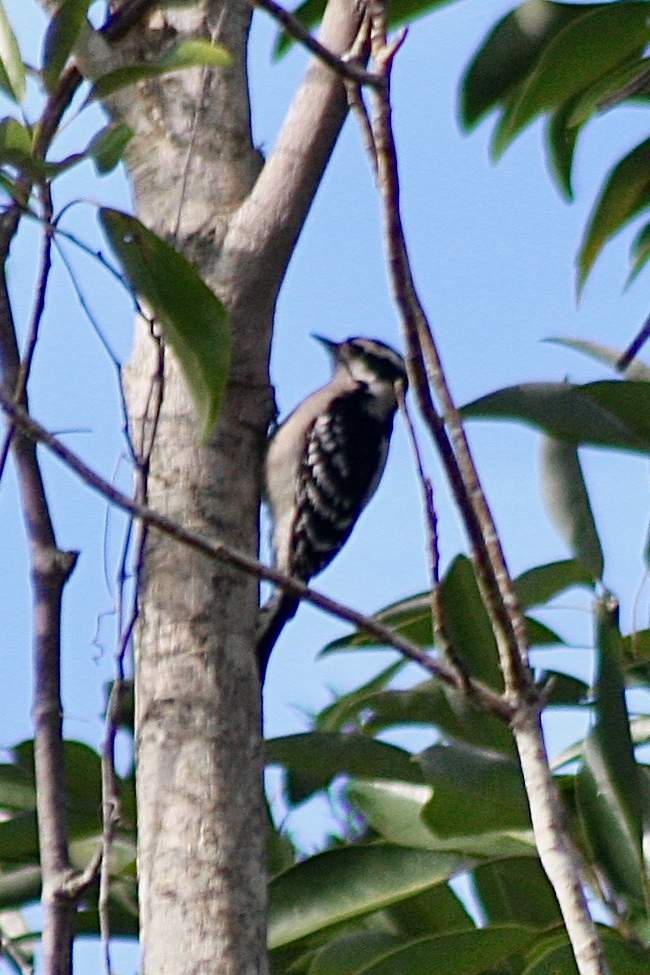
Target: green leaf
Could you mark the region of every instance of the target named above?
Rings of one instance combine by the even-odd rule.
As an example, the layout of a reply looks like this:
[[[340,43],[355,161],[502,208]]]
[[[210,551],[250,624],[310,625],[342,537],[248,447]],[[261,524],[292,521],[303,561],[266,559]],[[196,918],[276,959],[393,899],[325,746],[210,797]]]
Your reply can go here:
[[[409,847],[497,859],[518,856],[537,856],[532,830],[499,829],[487,832],[464,835],[439,835],[423,818],[423,812],[432,795],[432,788],[399,782],[365,782],[354,780],[349,785],[347,791],[372,828],[390,843]]]
[[[604,381],[580,386],[567,383],[527,383],[499,390],[464,406],[461,411],[466,418],[512,419],[521,421],[544,431],[551,436],[578,444],[588,444],[646,453],[650,452],[650,404],[650,384],[643,382]]]
[[[160,76],[167,73],[193,67],[212,66],[231,67],[234,61],[230,51],[221,44],[198,39],[187,39],[182,41],[158,60],[144,63],[136,63],[118,68],[96,79],[88,96],[87,101],[105,98],[123,88],[141,81]]]
[[[586,703],[590,696],[590,687],[586,682],[567,674],[555,671],[544,670],[541,674],[541,679],[548,699],[547,706],[552,707],[559,707],[566,706],[574,708]]]
[[[33,865],[10,870],[3,869],[0,873],[0,911],[21,908],[27,904],[39,901],[41,894],[41,866]]]
[[[596,601],[598,668],[595,690],[596,702],[595,707],[596,723],[584,743],[584,765],[577,778],[577,797],[583,828],[590,846],[613,887],[621,896],[632,899],[641,911],[645,907],[645,886],[642,847],[643,829],[643,806],[639,773],[634,756],[628,713],[625,701],[621,638],[618,626],[618,606],[609,595]]]
[[[466,70],[461,83],[460,120],[465,130],[469,131],[493,108],[530,74],[543,51],[563,28],[599,6],[547,2],[543,0],[528,0],[506,15],[491,29]]]
[[[141,296],[152,310],[166,340],[174,350],[192,397],[197,417],[200,441],[206,440],[218,415],[228,375],[232,341],[230,322],[223,304],[207,286],[193,267],[184,257],[133,217],[116,210],[101,208],[100,219],[105,233],[128,278],[133,290]]]
[[[593,588],[593,580],[582,564],[576,558],[533,567],[520,575],[513,581],[520,605],[523,610],[527,610],[533,607],[544,605],[569,589],[578,586]]]
[[[481,598],[471,562],[466,556],[456,556],[445,574],[441,592],[442,611],[448,638],[456,654],[463,660],[469,671],[474,677],[498,688],[503,684],[493,632]]]
[[[490,923],[518,923],[539,929],[561,924],[562,918],[553,889],[538,859],[530,857],[520,857],[477,866],[472,872],[473,887],[481,903],[484,915]]]
[[[465,835],[509,828],[528,828],[530,824],[528,805],[523,780],[518,762],[498,752],[481,749],[459,742],[450,742],[443,745],[436,744],[419,754],[417,758],[428,780],[434,785],[434,795],[422,812],[424,822],[441,836]]]
[[[572,202],[574,198],[572,183],[572,168],[580,127],[568,124],[573,116],[576,99],[570,99],[549,114],[545,132],[545,141],[548,169],[560,193],[567,201]]]
[[[566,347],[582,353],[615,369],[623,354],[623,350],[619,350],[603,344],[586,340],[580,340],[558,337],[552,337],[543,341]],[[640,359],[634,358],[622,374],[628,379],[642,381],[650,381],[650,368]]]
[[[292,795],[289,800],[295,803],[301,802],[317,791],[326,788],[335,776],[344,774],[373,779],[397,779],[409,782],[422,782],[422,773],[408,752],[387,743],[378,741],[361,734],[339,734],[328,732],[307,732],[265,741],[266,764],[280,764],[291,772]]]
[[[111,123],[97,133],[86,148],[85,153],[93,159],[98,175],[104,175],[112,171],[122,159],[125,149],[133,134],[129,126],[123,123]]]
[[[33,781],[22,770],[13,764],[1,764],[0,769],[0,811],[24,811],[36,808],[36,794]]]
[[[0,88],[6,95],[19,104],[23,101],[25,94],[25,69],[17,41],[5,11],[4,6],[0,0]]]
[[[4,865],[22,865],[39,863],[39,855],[38,829],[35,809],[20,813],[0,822],[0,862]]]
[[[403,599],[380,610],[373,616],[376,620],[422,646],[431,646],[434,642],[430,592],[423,592]],[[461,587],[466,586],[472,589],[472,581],[465,571],[459,570],[455,559],[442,583],[443,604],[446,598],[451,606],[457,606],[458,599],[464,599],[467,593]],[[368,635],[365,631],[357,630],[328,644],[321,652],[322,655],[349,649],[362,648],[374,648],[380,645],[375,637]],[[536,645],[563,642],[557,634],[534,619],[526,618],[530,645]],[[471,564],[464,556],[459,556],[464,567]],[[489,620],[483,611],[483,623],[489,627]],[[475,586],[473,595],[477,597],[478,591]],[[454,610],[454,619],[457,614]]]
[[[497,717],[475,707],[463,693],[444,684],[436,678],[429,678],[406,690],[388,690],[369,694],[357,703],[358,722],[366,734],[376,735],[389,728],[414,725],[437,728],[444,737],[459,739],[469,743],[489,747],[510,755],[515,753],[511,731]]]
[[[622,4],[603,3],[574,19],[555,35],[545,47],[535,65],[522,84],[517,98],[507,107],[495,151],[498,157],[521,130],[542,112],[554,109],[584,89],[602,75],[633,55],[640,55],[650,37],[647,3],[630,1]]]
[[[646,73],[650,62],[649,58],[640,58],[635,56],[618,65],[610,71],[598,77],[596,81],[572,100],[573,109],[567,121],[568,126],[573,128],[581,126],[593,116],[601,111],[601,104],[630,83]],[[647,95],[642,99],[647,102]]]
[[[0,123],[0,163],[12,165],[20,170],[31,163],[32,136],[28,129],[12,117],[5,117]]]
[[[399,901],[383,911],[392,929],[404,938],[412,938],[426,936],[445,931],[471,929],[476,926],[459,899],[447,884],[433,887],[413,896]]]
[[[576,446],[566,441],[544,436],[541,445],[541,470],[542,492],[547,510],[553,522],[574,556],[592,576],[593,581],[601,580],[603,572],[603,554]]]
[[[271,881],[269,888],[269,948],[276,948],[345,920],[375,912],[404,898],[441,883],[468,866],[468,862],[453,855],[381,845],[364,847],[347,847],[320,854],[303,861]]]
[[[650,205],[650,138],[637,146],[611,169],[590,215],[577,258],[578,280],[578,292],[580,293],[597,257],[606,243],[631,220]]]
[[[86,22],[87,13],[91,0],[63,0],[52,18],[45,35],[43,47],[43,80],[47,91],[51,92],[63,71],[83,26]]]
[[[359,712],[365,707],[365,703],[368,697],[383,690],[397,674],[403,670],[407,663],[405,659],[400,659],[390,665],[369,681],[356,688],[352,692],[337,697],[333,703],[321,710],[315,719],[314,730],[328,732],[347,732],[358,729],[362,723],[359,719]]]
[[[630,248],[630,260],[632,266],[628,277],[625,284],[624,290],[627,290],[636,279],[647,263],[650,258],[650,222],[642,228],[635,237]]]
[[[608,962],[611,975],[647,975],[650,964],[650,953],[639,945],[631,943],[623,938],[618,932],[611,928],[598,925],[598,933]],[[543,942],[536,944],[530,954],[530,961],[522,975],[577,975],[577,970],[571,945],[566,934],[554,934]],[[545,941],[549,946],[544,948]]]
[[[378,957],[383,955],[390,949],[404,943],[402,938],[379,931],[363,931],[341,937],[328,942],[316,952],[314,959],[308,970],[308,975],[347,975],[361,970]]]
[[[532,930],[516,925],[496,925],[485,928],[434,935],[388,951],[374,962],[363,967],[363,975],[420,975],[424,972],[439,973],[446,975],[476,975],[493,970],[513,954],[523,951],[533,938]]]
[[[635,760],[630,730],[630,719],[625,698],[625,681],[623,667],[623,646],[618,621],[618,604],[611,596],[607,595],[597,600],[595,605],[596,623],[597,674],[594,688],[596,722],[592,735],[599,740],[611,779],[625,813],[624,817],[631,835],[641,847],[643,834],[642,807],[638,779],[638,768]]]

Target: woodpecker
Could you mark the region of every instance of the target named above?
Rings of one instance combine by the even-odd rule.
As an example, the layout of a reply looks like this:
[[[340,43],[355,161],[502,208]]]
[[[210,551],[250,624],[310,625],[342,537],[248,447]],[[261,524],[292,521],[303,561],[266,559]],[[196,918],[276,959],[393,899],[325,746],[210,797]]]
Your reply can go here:
[[[375,492],[384,470],[397,404],[396,385],[408,386],[403,356],[381,341],[357,336],[338,343],[315,335],[331,355],[334,372],[329,382],[306,398],[279,427],[269,442],[265,468],[266,495],[272,515],[275,564],[278,569],[306,583],[325,568],[343,547],[359,516]],[[299,600],[279,590],[260,610],[257,633],[257,652],[262,682],[271,652],[285,623],[295,615]]]

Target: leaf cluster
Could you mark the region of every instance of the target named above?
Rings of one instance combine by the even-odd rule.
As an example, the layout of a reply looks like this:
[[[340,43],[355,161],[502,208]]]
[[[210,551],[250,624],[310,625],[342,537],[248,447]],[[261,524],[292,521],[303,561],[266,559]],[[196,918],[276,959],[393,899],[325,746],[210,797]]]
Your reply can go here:
[[[545,141],[550,172],[561,194],[571,201],[573,197],[573,166],[579,134],[589,121],[621,102],[647,104],[650,93],[650,62],[644,52],[650,40],[649,4],[644,0],[639,2],[578,4],[528,0],[503,17],[489,32],[466,69],[461,83],[460,122],[466,131],[472,130],[487,114],[496,111],[497,118],[492,137],[492,157],[498,159],[519,133],[538,117],[546,118]],[[587,224],[577,258],[577,283],[580,291],[603,246],[629,222],[649,209],[650,201],[649,163],[650,140],[645,140],[618,161],[606,177]],[[645,223],[632,244],[630,284],[650,257],[650,226]]]

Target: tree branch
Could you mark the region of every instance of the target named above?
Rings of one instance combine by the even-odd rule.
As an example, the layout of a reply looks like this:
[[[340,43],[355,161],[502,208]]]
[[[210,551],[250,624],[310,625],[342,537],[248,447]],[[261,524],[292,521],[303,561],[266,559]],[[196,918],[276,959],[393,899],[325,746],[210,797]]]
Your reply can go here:
[[[31,417],[0,390],[0,405],[26,436],[44,444],[87,484],[116,506],[131,513],[145,524],[155,527],[180,542],[212,559],[231,564],[248,573],[269,581],[297,598],[312,603],[327,612],[354,625],[376,639],[380,644],[394,647],[409,659],[423,666],[428,672],[454,687],[464,686],[453,668],[432,656],[421,647],[372,618],[364,615],[307,586],[299,580],[278,571],[222,542],[209,539],[182,526],[172,519],[127,496],[91,469],[72,451]],[[478,704],[509,722],[515,713],[501,696],[482,682],[470,679],[470,691]]]
[[[377,152],[378,174],[390,282],[402,322],[419,404],[436,440],[473,548],[479,584],[494,630],[506,687],[506,698],[516,709],[512,725],[530,805],[531,818],[539,856],[557,897],[581,975],[604,975],[609,970],[582,890],[578,856],[566,832],[559,793],[548,764],[541,724],[541,704],[527,664],[527,642],[524,619],[517,601],[493,521],[479,481],[460,418],[446,380],[431,329],[415,288],[401,220],[397,158],[392,128],[390,93],[390,77],[393,58],[404,38],[404,33],[394,43],[387,43],[384,8],[379,0],[368,0],[372,21],[372,53],[375,70],[386,77],[386,87],[374,89],[373,133]],[[443,408],[444,424],[436,414],[422,368],[426,360],[428,378]]]
[[[60,678],[60,633],[62,592],[76,562],[76,553],[61,551],[57,548],[34,442],[20,433],[14,436],[13,448],[31,557],[34,616],[33,631],[33,718],[35,729],[35,773],[37,789],[37,808],[43,887],[42,899],[45,915],[43,939],[44,975],[64,975],[71,970],[72,939],[75,904],[64,893],[71,871],[69,862]],[[3,395],[10,401],[18,388],[21,367],[5,271],[9,248],[17,228],[21,210],[16,204],[0,217],[0,365]]]
[[[238,262],[237,284],[238,296],[245,294],[249,300],[264,301],[267,309],[272,309],[290,258],[347,113],[347,99],[343,78],[315,57],[311,62],[290,106],[275,145],[252,190],[232,219],[224,244],[224,260]],[[346,0],[329,0],[319,33],[319,44],[340,58],[353,46],[363,17],[355,4]]]
[[[365,70],[353,60],[348,60],[335,54],[313,37],[297,17],[272,0],[249,0],[251,6],[265,10],[281,25],[286,33],[302,45],[340,76],[359,85],[381,86],[386,83],[383,78]]]

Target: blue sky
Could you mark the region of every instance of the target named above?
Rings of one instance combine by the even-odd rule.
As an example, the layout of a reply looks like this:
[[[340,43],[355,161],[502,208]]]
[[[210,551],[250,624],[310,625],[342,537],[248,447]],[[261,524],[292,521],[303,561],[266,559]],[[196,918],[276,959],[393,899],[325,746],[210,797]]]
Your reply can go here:
[[[524,132],[496,168],[488,162],[489,120],[466,138],[456,123],[457,84],[462,70],[489,26],[512,5],[501,0],[460,0],[414,25],[396,61],[393,88],[406,232],[418,286],[436,333],[454,394],[460,404],[501,386],[528,380],[590,380],[607,374],[577,354],[541,342],[550,335],[581,337],[624,348],[648,313],[648,271],[642,274],[631,291],[622,296],[631,231],[621,234],[600,258],[577,309],[574,294],[574,258],[585,221],[602,177],[615,160],[648,134],[647,111],[620,109],[592,124],[580,141],[576,169],[576,203],[562,202],[546,174],[539,124]],[[278,305],[272,371],[281,415],[328,377],[328,364],[311,331],[337,339],[361,333],[399,345],[398,327],[384,271],[377,196],[354,121],[348,120],[292,261]],[[102,682],[111,678],[113,627],[104,570],[106,506],[48,458],[44,462],[61,546],[83,552],[66,596],[64,687],[66,735],[97,745],[101,737]],[[32,402],[36,416],[57,430],[76,430],[66,440],[105,475],[127,483],[114,375],[58,261],[33,379]],[[318,580],[319,589],[368,612],[427,586],[428,577],[419,496],[405,434],[398,421],[385,479],[343,553]],[[513,573],[569,555],[543,510],[537,480],[538,435],[514,424],[473,424],[471,442]],[[271,663],[265,696],[266,728],[271,736],[305,729],[308,715],[328,701],[331,690],[349,688],[390,658],[387,654],[336,656],[315,663],[316,651],[345,628],[311,607],[303,607],[283,635]],[[648,515],[647,465],[643,459],[590,450],[583,457],[606,554],[606,582],[621,599],[623,626],[630,627],[643,571],[642,554]],[[0,617],[4,621],[0,657],[6,678],[0,685],[0,746],[30,737],[29,596],[23,527],[17,522],[14,476],[6,474],[0,490]],[[274,25],[258,12],[251,42],[251,90],[255,144],[268,153],[306,60],[298,49],[276,66],[269,61]],[[83,286],[119,357],[129,356],[131,308],[104,277],[97,281],[91,263],[73,255]],[[81,196],[128,208],[128,190],[121,172],[97,183],[86,163],[62,181],[56,204]],[[36,237],[30,229],[12,250],[11,281],[17,316],[23,323],[30,305]],[[436,458],[425,449],[426,467],[434,479],[444,563],[465,546]],[[37,61],[42,17],[35,0],[4,0],[29,60]],[[576,643],[588,643],[590,628],[587,600],[576,595],[547,619]],[[92,205],[74,207],[68,225],[100,246]],[[83,143],[101,123],[97,112],[74,123],[61,140],[69,147]],[[108,576],[113,575],[118,541],[115,515],[108,515]],[[565,660],[577,673],[589,673],[589,655],[579,650]],[[648,626],[648,599],[641,596],[636,609],[637,626]],[[553,729],[552,747],[565,743],[558,729]],[[310,822],[296,827],[308,839]]]

